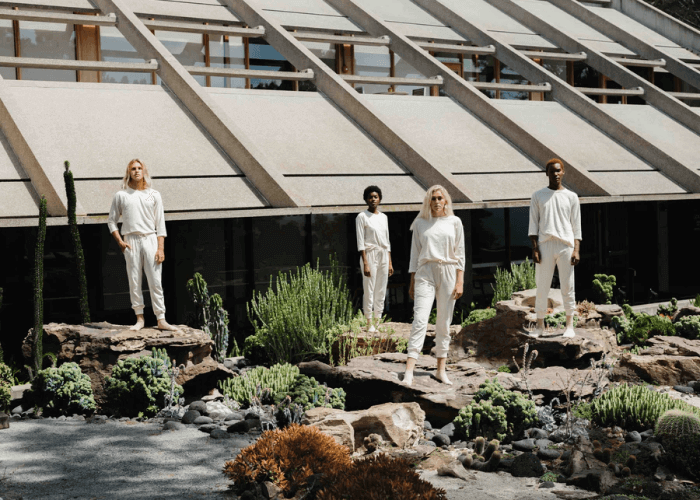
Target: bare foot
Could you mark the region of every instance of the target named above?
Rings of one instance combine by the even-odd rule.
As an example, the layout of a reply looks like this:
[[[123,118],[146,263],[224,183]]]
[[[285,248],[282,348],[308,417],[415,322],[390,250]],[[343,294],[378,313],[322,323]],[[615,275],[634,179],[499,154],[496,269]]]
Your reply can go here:
[[[563,337],[569,338],[573,338],[575,335],[575,333],[573,329],[571,328],[567,328],[563,334]]]
[[[436,375],[437,379],[441,381],[443,383],[449,385],[454,384],[450,381],[445,372],[437,372]]]
[[[406,386],[412,386],[413,380],[413,373],[405,373],[404,376],[403,381]]]
[[[538,328],[534,330],[533,330],[529,333],[530,337],[537,338],[541,336],[544,332]]]
[[[157,328],[160,330],[171,331],[179,331],[179,329],[171,325],[164,319],[159,319],[161,320],[158,320]]]
[[[137,321],[134,325],[129,328],[129,330],[134,331],[138,331],[144,328],[144,324],[145,324],[143,316],[137,316]]]

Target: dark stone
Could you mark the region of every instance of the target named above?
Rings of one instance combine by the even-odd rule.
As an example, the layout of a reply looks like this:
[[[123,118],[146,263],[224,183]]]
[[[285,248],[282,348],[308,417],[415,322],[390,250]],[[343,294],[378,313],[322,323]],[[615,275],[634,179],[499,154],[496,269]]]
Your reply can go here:
[[[592,469],[577,473],[571,476],[567,480],[567,484],[591,491],[594,491],[603,494],[611,489],[615,485],[617,481],[613,472],[607,468],[602,469]]]
[[[532,451],[536,447],[536,443],[534,439],[528,438],[530,439],[524,439],[519,441],[515,441],[511,443],[514,450],[523,451]]]
[[[432,439],[435,434],[436,433],[432,431],[428,431],[424,433],[424,438],[427,440],[432,440]]]
[[[537,439],[535,442],[536,446],[541,450],[543,449],[547,449],[550,445],[554,444],[553,442],[548,439]]]
[[[244,420],[244,416],[242,413],[238,412],[232,412],[228,414],[224,417],[225,422],[226,421],[231,421],[235,420],[236,421],[240,420]]]
[[[554,449],[543,448],[545,449],[540,449],[537,453],[538,457],[545,460],[555,460],[559,458],[561,454],[560,450]]]
[[[450,438],[442,433],[437,433],[439,434],[435,434],[432,438],[432,441],[438,446],[448,446],[450,443]]]
[[[626,442],[634,442],[638,443],[642,441],[642,437],[639,432],[635,431],[631,431],[626,434],[625,439]]]
[[[186,428],[186,426],[180,422],[174,421],[169,421],[164,423],[163,430],[181,430]]]
[[[432,426],[430,422],[428,420],[424,420],[423,425],[424,430],[432,430]]]
[[[201,416],[194,419],[193,423],[197,425],[209,424],[213,424],[213,419],[209,417],[205,416]]]
[[[243,420],[236,422],[231,425],[227,427],[227,432],[232,433],[245,433],[249,431],[251,427],[248,420]]]
[[[432,441],[421,439],[418,441],[418,445],[426,446],[431,447],[436,447],[436,444]]]
[[[451,439],[454,439],[455,425],[454,423],[450,423],[441,428],[439,432],[444,435]]]
[[[216,428],[211,431],[210,436],[211,438],[216,439],[229,439],[232,437],[226,430],[218,428]]]
[[[514,459],[502,459],[499,463],[499,468],[510,470],[512,467]]]
[[[206,403],[202,401],[196,401],[189,404],[188,410],[194,411],[198,411],[201,415],[203,415],[207,414],[207,410]]]
[[[654,429],[649,429],[645,431],[640,433],[640,436],[645,440],[653,437],[654,435]]]
[[[512,475],[515,477],[541,477],[544,473],[544,468],[539,458],[531,453],[524,453],[518,456],[514,459],[510,470]]]
[[[205,424],[198,427],[198,431],[199,430],[206,433],[211,433],[213,430],[218,428],[217,424],[210,423],[209,424]]]
[[[257,419],[259,420],[260,419],[260,415],[257,413],[253,411],[248,411],[245,415],[244,419],[246,420]]]
[[[672,388],[677,391],[682,393],[691,394],[695,392],[694,388],[689,386],[676,385]]]
[[[555,484],[554,482],[550,481],[546,481],[541,483],[540,482],[539,488],[554,488]]]
[[[688,386],[692,388],[695,392],[700,393],[700,381],[692,381],[688,383]]]
[[[528,437],[537,440],[541,439],[545,439],[548,437],[548,433],[542,429],[536,428],[532,428],[527,430],[526,429],[525,433]]]
[[[467,447],[467,446],[466,442],[462,441],[457,441],[452,443],[455,449],[466,449]]]
[[[181,420],[183,424],[190,424],[194,423],[195,420],[201,416],[200,412],[195,410],[188,410],[183,416]]]
[[[0,429],[6,429],[10,427],[10,415],[3,413],[0,412]]]

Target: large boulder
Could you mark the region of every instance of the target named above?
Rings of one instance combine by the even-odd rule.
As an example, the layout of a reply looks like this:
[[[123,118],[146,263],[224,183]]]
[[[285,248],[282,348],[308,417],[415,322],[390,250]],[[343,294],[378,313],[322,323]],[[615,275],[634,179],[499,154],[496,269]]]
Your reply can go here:
[[[77,325],[51,323],[44,326],[45,350],[57,353],[58,362],[76,362],[90,378],[96,402],[103,405],[105,396],[104,391],[105,377],[110,375],[114,364],[123,359],[150,355],[154,348],[165,348],[171,360],[174,359],[177,365],[183,365],[176,382],[184,387],[186,395],[204,394],[219,381],[234,374],[211,357],[213,342],[207,333],[182,325],[178,325],[179,331],[165,331],[149,328],[145,328],[139,331],[130,331],[129,327],[102,322]],[[31,329],[22,346],[23,354],[27,359],[31,359],[32,341]]]
[[[685,306],[687,307],[680,308],[674,316],[673,321],[675,322],[679,320],[684,317],[700,315],[700,307],[690,306]]]
[[[656,336],[648,340],[650,346],[638,355],[626,354],[622,356],[617,373],[624,375],[626,371],[631,372],[638,377],[648,382],[653,381],[662,385],[681,385],[692,380],[700,380],[700,340],[692,340],[681,337],[667,336]]]
[[[308,411],[302,420],[302,424],[315,426],[334,437],[338,443],[348,446],[353,451],[363,446],[364,438],[372,434],[380,435],[384,442],[392,444],[401,449],[410,448],[423,436],[423,423],[426,415],[417,403],[387,403],[364,410],[350,412],[326,408],[315,408]]]

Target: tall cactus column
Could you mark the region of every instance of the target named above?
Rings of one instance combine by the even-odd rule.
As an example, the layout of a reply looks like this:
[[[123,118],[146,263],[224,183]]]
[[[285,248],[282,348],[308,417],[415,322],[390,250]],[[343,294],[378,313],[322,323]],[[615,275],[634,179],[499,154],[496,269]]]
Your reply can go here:
[[[44,252],[44,246],[46,234],[47,202],[43,195],[40,202],[39,221],[35,255],[34,284],[34,318],[33,341],[33,357],[35,374],[42,369],[43,351],[43,296],[44,274],[43,266]]]
[[[79,231],[77,226],[76,211],[76,197],[74,179],[72,172],[70,170],[70,165],[69,161],[65,161],[65,166],[64,179],[68,203],[68,220],[75,253],[79,290],[80,309],[83,323],[90,323],[90,313],[88,299],[87,284],[85,268],[85,261]]]

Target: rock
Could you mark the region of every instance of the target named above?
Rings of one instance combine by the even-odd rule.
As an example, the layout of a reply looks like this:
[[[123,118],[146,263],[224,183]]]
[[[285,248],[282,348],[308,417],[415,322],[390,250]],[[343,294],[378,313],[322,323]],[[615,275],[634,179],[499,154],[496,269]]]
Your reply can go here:
[[[456,460],[446,465],[444,465],[437,469],[437,476],[449,476],[458,478],[466,481],[470,479],[471,475],[467,471],[459,460]]]
[[[538,450],[537,455],[540,459],[547,460],[556,460],[561,456],[561,452],[557,449],[542,448]]]
[[[510,470],[512,475],[515,477],[541,477],[544,473],[544,469],[539,458],[531,453],[524,453],[518,456],[513,459],[513,463]]]
[[[218,389],[216,388],[212,388],[207,395],[202,397],[202,401],[206,403],[224,399],[224,395],[220,393]],[[234,371],[233,369],[232,372]]]
[[[22,414],[24,410],[23,409],[21,405],[20,405],[18,406],[17,406],[11,410],[11,415],[18,415]]]
[[[548,433],[545,431],[541,429],[537,428],[526,429],[525,433],[527,436],[536,440],[540,439],[544,439],[548,438]]]
[[[429,441],[424,439],[420,439],[417,444],[417,446],[424,446],[432,448],[435,448],[437,445],[433,441]]]
[[[582,452],[578,450],[574,450],[570,453],[567,468],[567,474],[572,475],[577,474],[588,469],[587,465]]]
[[[653,437],[654,435],[654,429],[649,429],[645,431],[641,433],[640,432],[640,437],[641,437],[645,440]]]
[[[439,433],[446,436],[450,439],[450,440],[454,438],[455,426],[456,425],[452,422],[439,429]]]
[[[378,434],[385,441],[402,449],[413,446],[423,435],[423,422],[426,415],[417,403],[388,403],[368,408],[370,409],[350,412],[326,408],[314,408],[305,413],[302,423],[306,425],[314,425],[323,430],[328,428],[339,443],[346,445],[350,444],[350,449],[355,450],[362,446],[362,439],[371,434]],[[353,430],[348,433],[348,427],[343,426],[339,421],[345,421]],[[338,430],[343,433],[338,437]]]
[[[534,439],[529,438],[522,440],[511,442],[513,449],[526,452],[531,451],[536,447],[536,443]]]
[[[213,411],[208,413],[208,417],[212,418],[212,420],[217,421],[225,420],[224,419],[228,414],[228,413],[217,411]]]
[[[450,438],[442,433],[438,433],[433,436],[431,440],[439,447],[442,446],[446,446],[450,445]]]
[[[196,418],[195,418],[193,422],[191,422],[197,425],[210,424],[212,424],[213,423],[213,419],[209,417],[205,416],[200,416]]]
[[[660,464],[656,470],[653,477],[655,481],[671,481],[674,479],[674,475],[672,471],[666,467]]]
[[[6,429],[10,427],[10,415],[0,412],[0,429]]]
[[[695,392],[693,388],[689,386],[688,386],[677,385],[672,388],[675,390],[682,393],[691,394]]]
[[[10,404],[16,404],[20,402],[23,398],[25,392],[31,388],[31,383],[24,384],[11,387],[11,400]]]
[[[225,358],[223,363],[225,367],[231,369],[234,368],[242,368],[246,366],[245,357],[241,356],[236,357]]]
[[[700,315],[700,308],[692,306],[686,306],[688,307],[683,307],[679,309],[677,313],[674,315],[673,320],[675,322],[686,316],[695,316]]]
[[[258,419],[259,421],[260,417],[260,414],[257,412],[252,410],[245,413],[244,419],[249,420]]]
[[[230,439],[232,436],[224,429],[219,428],[215,428],[209,433],[211,438],[216,439]]]
[[[266,481],[262,483],[261,488],[262,497],[266,500],[277,499],[275,498],[281,497],[282,489],[270,482]]]
[[[539,488],[543,488],[545,489],[550,488],[554,488],[555,487],[555,483],[551,481],[546,481],[539,484]]]
[[[688,387],[689,385],[696,393],[700,393],[700,381],[693,381],[688,383]]]
[[[639,432],[635,431],[631,431],[626,433],[625,437],[625,441],[628,442],[640,442],[642,441],[642,437]]]
[[[547,439],[536,439],[535,442],[536,446],[541,450],[543,449],[547,449],[550,445],[554,444],[551,440]]]
[[[239,412],[229,412],[224,418],[225,421],[240,420],[244,420],[244,415]]]
[[[194,423],[197,418],[201,417],[201,415],[199,411],[195,410],[188,410],[184,415],[181,420],[183,424],[190,424]]]
[[[186,426],[180,422],[174,421],[167,421],[169,422],[165,422],[163,426],[163,430],[173,430],[171,431],[181,430],[186,428]]]
[[[199,426],[198,429],[199,431],[207,433],[211,433],[213,430],[218,428],[218,425],[213,423],[208,423],[210,424],[204,424]]]
[[[425,430],[432,430],[432,426],[430,422],[427,420],[425,420],[423,424],[424,431]]]
[[[208,412],[207,405],[205,402],[201,401],[196,401],[191,403],[188,407],[188,410],[192,411],[196,411],[200,413],[200,415],[206,415]]]
[[[75,325],[51,323],[44,326],[45,350],[58,353],[57,365],[70,361],[78,363],[82,371],[90,377],[95,399],[98,405],[103,405],[105,401],[104,387],[105,377],[111,375],[113,365],[119,360],[150,355],[153,348],[165,348],[170,358],[175,360],[177,365],[183,365],[177,379],[178,384],[183,385],[186,394],[204,393],[219,381],[232,376],[232,372],[214,360],[211,356],[213,342],[206,332],[178,324],[179,331],[173,332],[147,328],[137,331],[131,331],[128,326],[116,325],[103,322]],[[22,351],[26,359],[30,359],[32,350],[31,332],[23,341]]]
[[[606,467],[601,469],[592,469],[579,473],[573,475],[567,478],[566,483],[586,490],[598,492],[603,494],[611,489],[615,485],[617,481],[613,472]]]
[[[229,433],[247,433],[251,428],[250,424],[251,420],[242,420],[232,424],[228,426],[227,431]]]
[[[535,288],[512,293],[511,299],[515,305],[534,309],[535,305],[537,289]],[[559,289],[550,288],[547,303],[547,308],[555,310],[563,308],[563,300],[561,290]]]
[[[626,369],[638,377],[648,382],[654,381],[662,385],[674,386],[683,384],[687,380],[700,380],[700,340],[693,340],[672,336],[656,336],[648,340],[650,346],[638,355],[626,354],[622,356],[618,367],[614,372],[623,374]]]
[[[612,318],[617,316],[620,317],[624,316],[624,312],[620,306],[616,304],[600,304],[595,307],[597,313],[601,314],[601,325],[610,325]]]

